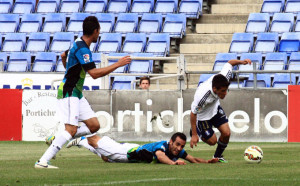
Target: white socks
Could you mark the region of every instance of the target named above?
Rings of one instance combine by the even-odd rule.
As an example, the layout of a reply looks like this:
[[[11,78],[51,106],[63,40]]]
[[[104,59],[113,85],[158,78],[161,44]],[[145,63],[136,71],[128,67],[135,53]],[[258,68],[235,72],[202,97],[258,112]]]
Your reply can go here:
[[[65,143],[71,139],[72,139],[72,137],[67,131],[63,131],[60,135],[57,136],[49,147],[43,155],[40,160],[40,162],[47,162],[51,160],[57,153]]]
[[[85,124],[77,128],[77,131],[73,138],[77,138],[83,136],[92,134],[87,126]]]
[[[87,148],[87,149],[100,157],[101,157],[101,154],[97,153],[97,150],[96,152],[95,148],[88,144],[88,140],[85,138],[86,139],[82,139],[79,143],[79,145],[84,147]]]

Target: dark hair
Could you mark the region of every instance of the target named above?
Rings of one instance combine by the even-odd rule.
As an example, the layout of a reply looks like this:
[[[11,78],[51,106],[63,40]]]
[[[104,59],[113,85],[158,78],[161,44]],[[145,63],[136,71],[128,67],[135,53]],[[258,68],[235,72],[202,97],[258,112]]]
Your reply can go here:
[[[140,80],[140,84],[141,84],[143,80],[147,80],[150,86],[150,78],[146,76],[143,77],[141,77]]]
[[[88,36],[92,35],[95,29],[98,29],[96,30],[100,29],[100,25],[98,19],[94,16],[89,16],[85,18],[83,22],[83,35],[88,35]]]
[[[221,74],[218,74],[214,76],[212,82],[212,87],[216,87],[214,88],[219,89],[223,87],[224,87],[228,88],[230,84],[230,82],[228,81],[226,77]]]
[[[172,141],[175,142],[177,137],[178,137],[183,140],[186,141],[186,139],[187,139],[185,134],[180,132],[176,132],[178,133],[173,134],[171,138]]]

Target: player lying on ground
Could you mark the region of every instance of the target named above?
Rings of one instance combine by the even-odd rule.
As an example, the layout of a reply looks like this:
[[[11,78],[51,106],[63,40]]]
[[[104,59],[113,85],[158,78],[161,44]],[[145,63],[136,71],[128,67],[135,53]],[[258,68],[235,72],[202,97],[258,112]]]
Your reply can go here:
[[[85,137],[77,138],[71,141],[67,144],[67,148],[74,146],[83,146],[99,156],[106,162],[148,162],[157,161],[158,163],[162,163],[172,165],[186,165],[185,161],[178,159],[180,158],[184,159],[192,163],[215,163],[219,160],[215,158],[214,159],[206,160],[199,158],[194,157],[188,154],[184,149],[186,142],[186,138],[185,134],[177,132],[178,133],[173,134],[169,142],[165,141],[162,141],[141,145],[129,143],[119,143],[110,138],[106,136],[101,138],[98,136],[99,140],[98,147],[100,150],[100,155],[93,147],[89,145]]]
[[[223,109],[221,108],[220,104],[219,99],[224,99],[227,93],[230,83],[229,81],[231,77],[232,73],[232,66],[243,64],[241,65],[251,64],[251,60],[246,59],[242,61],[240,60],[231,60],[224,65],[220,73],[210,78],[199,86],[196,91],[194,96],[194,100],[191,105],[190,124],[191,122],[191,138],[190,145],[191,147],[196,146],[200,136],[202,141],[210,145],[214,145],[218,143],[214,156],[214,158],[218,158],[220,162],[227,163],[228,161],[223,158],[223,153],[229,142],[230,134],[230,129],[228,124],[228,120]],[[213,130],[213,126],[217,128],[220,131],[221,135],[218,141],[216,136]]]

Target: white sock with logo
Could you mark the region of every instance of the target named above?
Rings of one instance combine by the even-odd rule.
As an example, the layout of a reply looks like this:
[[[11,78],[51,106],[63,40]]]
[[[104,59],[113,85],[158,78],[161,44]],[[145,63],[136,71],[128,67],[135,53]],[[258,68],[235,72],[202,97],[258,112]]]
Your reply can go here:
[[[73,138],[78,138],[79,137],[88,135],[92,134],[87,126],[85,124],[83,125],[78,127],[77,130],[77,131]]]
[[[65,131],[64,130],[61,134],[56,137],[55,138],[52,143],[40,159],[39,161],[42,162],[47,162],[51,160],[59,151],[65,143],[71,139],[72,139],[72,137],[69,132]]]
[[[79,145],[84,147],[87,148],[87,149],[100,157],[101,157],[101,154],[97,153],[96,149],[90,145],[89,146],[88,141],[85,137],[85,139],[82,139],[79,143]]]

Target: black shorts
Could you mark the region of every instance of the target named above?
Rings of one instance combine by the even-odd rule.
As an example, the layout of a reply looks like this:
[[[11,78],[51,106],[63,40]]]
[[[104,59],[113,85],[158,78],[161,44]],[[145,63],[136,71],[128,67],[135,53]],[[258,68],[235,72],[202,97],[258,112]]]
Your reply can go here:
[[[198,136],[199,134],[200,139],[205,138],[203,139],[207,140],[211,137],[212,137],[214,133],[213,126],[216,128],[218,128],[222,125],[229,122],[224,111],[221,106],[218,106],[218,110],[216,115],[212,118],[210,120],[206,120],[202,121],[198,120],[196,125],[197,131]]]

